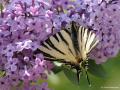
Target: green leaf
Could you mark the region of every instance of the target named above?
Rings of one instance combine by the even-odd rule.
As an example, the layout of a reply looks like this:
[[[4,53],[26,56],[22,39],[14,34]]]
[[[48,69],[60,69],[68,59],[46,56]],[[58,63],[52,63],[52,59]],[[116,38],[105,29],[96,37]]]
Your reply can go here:
[[[5,71],[0,71],[0,77],[4,77],[5,75]]]
[[[79,85],[79,84],[76,72],[71,69],[69,69],[71,68],[67,66],[63,66],[63,71],[66,76],[73,84],[78,85]]]
[[[107,75],[106,72],[101,64],[97,64],[96,65],[95,60],[88,60],[88,72],[95,76],[102,78],[106,78]]]
[[[62,63],[60,63],[56,61],[54,63],[54,68],[52,70],[54,74],[56,74],[62,71]]]
[[[54,74],[56,74],[62,71],[62,67],[60,66],[54,66],[54,68],[52,70]]]

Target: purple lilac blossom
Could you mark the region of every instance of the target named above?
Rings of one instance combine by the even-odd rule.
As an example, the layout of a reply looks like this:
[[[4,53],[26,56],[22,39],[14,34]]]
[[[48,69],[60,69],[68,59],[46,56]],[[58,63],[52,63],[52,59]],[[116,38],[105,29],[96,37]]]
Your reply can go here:
[[[21,82],[23,82],[23,90],[28,86],[27,88],[34,87],[38,87],[30,84],[31,81],[36,82],[37,82],[38,79],[47,79],[47,75],[46,70],[49,74],[50,73],[52,68],[53,68],[53,64],[51,62],[44,60],[44,57],[40,54],[34,55],[33,53],[38,47],[39,49],[40,43],[41,41],[46,39],[49,34],[51,34],[52,22],[51,20],[52,16],[52,12],[50,9],[49,3],[41,0],[36,1],[32,0],[12,0],[11,4],[7,5],[6,8],[5,7],[0,15],[0,58],[1,56],[0,65],[1,66],[0,69],[1,71],[5,71],[5,76],[0,79],[0,87],[2,87],[0,90],[9,90],[13,87],[17,86]],[[25,89],[28,90],[41,90],[42,84],[41,87],[34,89]],[[45,88],[43,84],[44,89],[47,90],[47,85]],[[8,86],[9,84],[9,87],[6,87],[6,85]]]
[[[100,64],[104,62],[109,58],[116,56],[119,51],[120,47],[120,29],[119,31],[120,25],[119,26],[120,21],[119,16],[120,12],[119,8],[120,2],[119,0],[11,0],[11,4],[7,5],[2,11],[0,15],[0,59],[1,57],[0,64],[0,70],[6,72],[6,74],[0,81],[0,85],[3,89],[4,90],[8,90],[12,87],[10,86],[15,86],[19,84],[21,80],[24,84],[24,90],[35,90],[36,88],[40,88],[37,90],[44,88],[44,90],[48,90],[47,85],[43,83],[41,86],[31,86],[30,81],[32,81],[36,82],[39,78],[43,79],[47,79],[47,76],[45,72],[47,70],[49,74],[52,68],[53,68],[53,64],[50,62],[43,59],[45,58],[41,55],[43,54],[34,55],[33,51],[40,47],[41,40],[42,41],[43,41],[48,38],[48,36],[60,30],[64,27],[69,29],[70,27],[70,21],[74,21],[87,28],[91,28],[99,37],[100,38],[100,42],[96,48],[90,53],[90,57],[94,59],[95,59],[96,63]],[[6,84],[7,86],[9,85],[8,89],[6,89]]]

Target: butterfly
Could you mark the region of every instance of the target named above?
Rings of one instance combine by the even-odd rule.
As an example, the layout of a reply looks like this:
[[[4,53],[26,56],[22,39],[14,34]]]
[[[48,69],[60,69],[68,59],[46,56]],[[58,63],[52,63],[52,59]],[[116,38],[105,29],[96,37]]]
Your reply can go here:
[[[40,47],[37,51],[38,52],[42,53],[44,55],[44,59],[47,60],[53,61],[57,61],[67,65],[70,65],[72,68],[76,69],[77,73],[77,76],[79,82],[80,76],[80,72],[81,74],[82,70],[85,70],[86,72],[88,82],[90,85],[90,83],[87,72],[88,60],[88,56],[91,50],[99,43],[99,38],[98,40],[97,35],[90,30],[82,26],[77,26],[75,22],[72,22],[71,25],[71,29],[65,29],[61,30],[55,34],[49,37],[47,40],[43,41]]]

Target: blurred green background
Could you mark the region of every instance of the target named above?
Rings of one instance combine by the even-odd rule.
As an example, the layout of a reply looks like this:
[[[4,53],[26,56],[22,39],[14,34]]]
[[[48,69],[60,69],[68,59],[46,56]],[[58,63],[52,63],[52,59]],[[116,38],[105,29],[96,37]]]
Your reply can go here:
[[[64,74],[65,73],[61,72],[57,74],[55,74],[49,75],[49,87],[53,90],[120,90],[120,53],[117,57],[110,59],[106,62],[103,64],[102,64],[105,70],[106,70],[107,76],[106,78],[101,78],[94,76],[89,73],[89,78],[91,82],[91,86],[92,85],[90,88],[87,81],[85,77],[86,76],[82,76],[80,80],[80,85],[76,85],[74,84],[70,81],[68,79]]]

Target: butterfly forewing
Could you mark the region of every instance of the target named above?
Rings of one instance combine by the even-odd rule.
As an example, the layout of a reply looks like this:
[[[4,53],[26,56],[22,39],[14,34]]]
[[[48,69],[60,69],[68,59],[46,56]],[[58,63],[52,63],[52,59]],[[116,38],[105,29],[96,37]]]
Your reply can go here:
[[[78,43],[79,45],[80,57],[82,57],[82,60],[86,60],[87,59],[87,55],[96,45],[99,41],[96,36],[95,33],[91,32],[93,31],[88,31],[90,30],[83,28],[85,27],[80,26],[79,28],[78,35]]]
[[[96,36],[93,32],[81,26],[79,28],[74,24],[76,23],[72,23],[71,27],[71,31],[66,30],[68,29],[62,30],[54,35],[49,37],[46,41],[42,43],[41,47],[38,49],[45,55],[43,56],[47,59],[54,59],[52,60],[58,59],[63,61],[63,60],[67,62],[75,63],[79,63],[77,62],[81,60],[76,60],[78,59],[85,60],[87,59],[87,55],[96,45],[99,41]],[[76,30],[77,29],[79,30]],[[77,59],[76,58],[77,56]]]
[[[64,30],[62,30],[58,33],[57,33],[53,36],[52,36],[44,42],[42,44],[40,48],[39,49],[43,54],[46,59],[50,59],[55,60],[55,59],[63,61],[63,60],[67,62],[75,63],[77,62],[76,59],[76,55],[75,51],[71,37],[71,34],[68,32]]]

